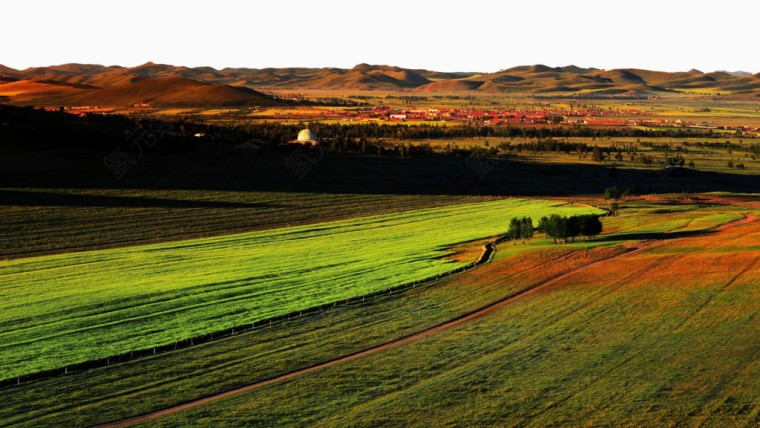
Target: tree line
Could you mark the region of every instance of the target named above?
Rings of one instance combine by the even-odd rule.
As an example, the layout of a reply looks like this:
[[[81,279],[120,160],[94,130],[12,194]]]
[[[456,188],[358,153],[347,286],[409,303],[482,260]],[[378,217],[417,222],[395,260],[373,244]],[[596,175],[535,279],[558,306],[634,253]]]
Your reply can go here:
[[[328,140],[342,138],[347,140],[370,139],[392,139],[401,140],[492,137],[499,138],[522,138],[543,139],[571,137],[641,137],[662,138],[705,137],[705,133],[688,130],[647,130],[628,127],[608,128],[597,128],[585,126],[544,127],[536,126],[489,126],[463,125],[450,127],[426,124],[417,125],[365,123],[345,124],[316,122],[308,125],[323,140]],[[189,132],[201,132],[213,137],[236,136],[275,144],[289,142],[306,124],[262,123],[252,123],[244,121],[233,121],[222,127],[204,124],[190,117],[172,121],[172,126],[178,128],[182,125]],[[562,144],[550,142],[524,148],[531,149],[558,151],[574,151],[578,149],[578,145]]]
[[[555,244],[560,243],[565,244],[570,240],[574,243],[576,236],[586,240],[595,239],[602,231],[602,224],[598,215],[588,215],[564,217],[554,214],[549,217],[542,217],[539,222],[537,230],[549,237],[553,238]]]
[[[555,244],[565,244],[569,241],[574,242],[577,237],[588,240],[596,238],[602,231],[602,223],[598,215],[587,215],[564,217],[554,214],[548,217],[545,216],[540,219],[536,230],[553,239]],[[524,217],[520,218],[511,218],[507,234],[508,238],[512,240],[515,246],[518,240],[522,240],[523,245],[527,239],[529,245],[531,239],[534,235],[533,220],[529,217]]]
[[[522,218],[512,218],[509,227],[507,234],[509,238],[513,240],[513,246],[518,239],[522,239],[522,243],[524,244],[526,239],[530,245],[530,240],[533,236],[534,230],[532,219],[529,217],[524,217]]]

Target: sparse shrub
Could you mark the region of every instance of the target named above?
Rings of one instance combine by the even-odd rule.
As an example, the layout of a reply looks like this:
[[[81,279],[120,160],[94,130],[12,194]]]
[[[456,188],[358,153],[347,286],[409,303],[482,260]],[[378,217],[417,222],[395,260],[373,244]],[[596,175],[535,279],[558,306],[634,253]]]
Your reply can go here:
[[[592,160],[593,160],[597,162],[603,162],[604,160],[604,155],[601,150],[598,146],[595,146],[592,152]]]
[[[605,191],[604,196],[605,200],[616,200],[620,199],[621,195],[621,193],[620,189],[616,186],[608,188],[605,189]]]

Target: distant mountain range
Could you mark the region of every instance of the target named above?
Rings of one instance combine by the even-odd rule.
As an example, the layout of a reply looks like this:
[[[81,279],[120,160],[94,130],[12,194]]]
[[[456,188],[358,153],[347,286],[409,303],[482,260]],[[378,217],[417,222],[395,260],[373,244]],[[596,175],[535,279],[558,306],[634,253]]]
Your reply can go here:
[[[760,100],[760,74],[720,71],[705,73],[698,70],[683,72],[664,72],[635,69],[604,70],[572,66],[550,67],[543,65],[520,66],[492,73],[458,72],[444,72],[379,65],[360,64],[350,69],[332,68],[268,68],[260,69],[238,68],[184,67],[149,62],[136,67],[107,66],[90,64],[67,64],[18,70],[0,65],[0,100],[16,104],[83,105],[128,105],[140,103],[155,105],[197,104],[240,105],[265,105],[275,103],[273,98],[262,93],[261,89],[401,90],[421,92],[472,92],[505,93],[552,96],[556,95],[569,96],[580,94],[606,96],[633,96],[674,92],[692,92],[696,94],[727,96],[733,98]]]
[[[751,75],[752,73],[744,71],[731,71],[719,70],[716,72],[720,72],[725,73],[730,75],[739,77],[744,76]]]

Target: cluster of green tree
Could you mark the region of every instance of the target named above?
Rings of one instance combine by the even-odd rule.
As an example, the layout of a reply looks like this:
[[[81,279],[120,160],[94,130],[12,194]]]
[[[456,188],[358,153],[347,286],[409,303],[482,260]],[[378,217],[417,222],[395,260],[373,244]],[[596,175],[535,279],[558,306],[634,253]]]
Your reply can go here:
[[[384,98],[387,99],[397,99],[402,101],[407,104],[414,102],[424,101],[428,101],[428,97],[424,96],[400,96],[388,95]]]
[[[636,156],[632,156],[632,161],[635,161],[645,165],[650,165],[654,164],[655,160],[653,159],[655,158],[650,155],[643,154],[639,154]]]
[[[529,244],[534,232],[534,228],[532,220],[530,217],[524,217],[522,218],[512,218],[509,227],[507,234],[509,238],[513,240],[513,245],[515,245],[518,239],[522,239],[523,245],[527,239]]]
[[[733,150],[740,150],[746,148],[739,144],[731,142],[727,140],[724,142],[688,142],[686,141],[681,144],[689,147],[708,148],[714,149]],[[750,146],[754,147],[755,145]]]
[[[539,222],[537,229],[540,233],[545,233],[547,237],[553,238],[555,244],[560,243],[565,244],[570,240],[574,241],[577,236],[583,239],[595,239],[602,231],[602,224],[598,216],[591,215],[564,217],[555,214],[549,217],[542,217]]]
[[[529,97],[532,98],[542,100],[567,99],[582,99],[605,100],[646,100],[651,98],[647,95],[631,94],[610,94],[590,92],[586,92],[584,93],[577,93],[569,95],[556,95],[546,96],[534,95]]]
[[[670,150],[670,144],[666,143],[660,143],[648,141],[642,141],[637,143],[644,147],[650,148],[654,150],[661,151],[666,151]],[[678,146],[676,146],[677,150]]]
[[[341,98],[337,97],[321,97],[315,99],[311,101],[310,105],[321,106],[329,106],[352,107],[366,107],[372,105],[367,102],[359,102],[348,99]]]
[[[666,158],[666,163],[670,166],[678,166],[683,167],[685,163],[686,162],[684,157],[680,155],[675,155],[677,156],[671,156]],[[693,165],[693,162],[691,162],[690,165]]]
[[[622,162],[626,160],[626,153],[630,162],[637,162],[646,165],[651,165],[655,163],[655,158],[651,155],[639,152],[635,146],[628,146],[627,153],[619,147],[614,146],[610,147],[604,147],[594,146],[591,150],[591,159],[598,162],[603,162],[609,159],[613,159],[617,161]],[[675,167],[675,166],[682,167],[687,164],[686,158],[680,154],[671,155],[672,151],[668,144],[662,144],[646,142],[641,146],[647,146],[664,151],[664,158],[659,161],[660,165]],[[585,146],[581,143],[576,143],[578,147],[577,151],[579,155],[579,159],[585,156],[586,151],[590,146]],[[677,146],[674,151],[688,153],[688,149],[684,149]],[[695,165],[693,161],[689,161],[688,166],[693,169]]]
[[[305,94],[297,93],[282,97],[272,96],[273,101],[265,105],[288,105],[311,106],[321,106],[328,107],[332,106],[351,107],[356,107],[369,106],[370,104],[366,102],[357,102],[347,99],[336,97],[323,97],[312,99],[308,98]],[[350,96],[347,98],[355,98]]]
[[[476,97],[472,95],[461,96],[457,95],[435,95],[431,97],[438,100],[442,99],[461,100],[476,100]]]
[[[534,142],[529,142],[513,144],[506,142],[499,145],[499,148],[507,150],[513,150],[519,152],[523,151],[534,152],[562,152],[566,153],[577,152],[581,152],[585,153],[593,149],[587,143],[568,142],[549,138],[547,139],[540,139]],[[609,147],[604,149],[609,153],[611,150]]]
[[[347,98],[354,99],[365,100],[376,99],[380,99],[382,98],[378,96],[360,95],[348,95]]]

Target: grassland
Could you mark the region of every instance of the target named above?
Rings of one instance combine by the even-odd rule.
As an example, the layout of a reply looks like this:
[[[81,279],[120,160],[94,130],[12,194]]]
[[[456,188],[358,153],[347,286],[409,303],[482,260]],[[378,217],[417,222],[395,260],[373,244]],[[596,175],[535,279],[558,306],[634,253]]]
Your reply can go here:
[[[671,123],[658,126],[624,127],[628,130],[663,131],[676,132],[694,128],[677,128],[672,126],[678,119],[696,124],[733,127],[737,126],[758,127],[760,122],[757,104],[749,101],[708,99],[697,99],[676,94],[648,100],[570,100],[564,99],[538,100],[519,95],[489,94],[448,95],[442,94],[403,102],[403,93],[375,91],[370,95],[361,92],[337,91],[332,95],[345,98],[362,95],[371,97],[368,101],[374,105],[383,102],[393,107],[404,108],[447,107],[541,109],[561,109],[580,108],[611,110],[622,110],[619,115],[600,117],[614,120],[641,119],[659,119]],[[735,172],[739,174],[757,173],[760,163],[749,147],[757,144],[757,132],[738,132],[734,129],[716,129],[705,131],[704,138],[598,138],[594,137],[562,138],[562,141],[587,143],[591,146],[607,147],[612,144],[629,144],[636,147],[637,153],[655,156],[654,162],[647,166],[637,161],[607,159],[606,164],[628,165],[636,167],[661,168],[667,165],[666,157],[678,154],[695,163],[695,168],[704,171]],[[391,122],[368,119],[345,121],[316,116],[298,115],[298,109],[286,107],[275,107],[250,114],[242,111],[237,115],[220,117],[197,115],[192,120],[205,123],[224,125],[254,123],[258,121],[275,121],[291,124],[315,121],[331,124],[338,123],[348,125],[373,122],[378,123],[413,126],[425,123],[429,126],[448,127],[461,126],[462,122],[426,121]],[[535,139],[475,138],[413,139],[389,138],[381,141],[385,145],[429,145],[440,152],[447,147],[470,148],[479,147],[492,148],[504,143],[535,142]],[[662,148],[650,149],[644,143],[668,144],[672,150],[681,150],[684,140],[720,143],[727,141],[745,146],[741,149],[730,152],[689,148],[685,151],[665,153]],[[536,157],[517,156],[512,159],[573,163],[578,160],[574,153],[549,153]],[[313,97],[325,96],[326,91],[313,91]],[[328,108],[321,107],[310,109],[317,113]],[[746,169],[736,169],[737,164],[745,165]],[[594,117],[577,117],[578,121]],[[507,155],[506,151],[502,150],[497,155]],[[729,159],[735,166],[727,167]],[[589,126],[592,131],[601,127]],[[627,110],[634,110],[641,113],[632,113]]]
[[[390,352],[380,353],[295,379],[154,421],[152,425],[175,426],[189,423],[233,425],[244,423],[259,425],[306,423],[328,426],[356,425],[444,426],[464,422],[474,425],[543,426],[619,425],[756,426],[760,407],[756,340],[758,300],[757,294],[760,230],[756,222],[712,235],[685,237],[650,249],[622,256],[591,271],[583,271],[552,287],[474,322]]]
[[[685,139],[669,138],[599,137],[600,138],[572,137],[555,139],[560,142],[586,144],[590,147],[611,148],[613,155],[619,148],[623,154],[623,160],[617,160],[610,157],[601,162],[593,160],[590,151],[580,156],[577,152],[516,150],[503,148],[504,146],[535,143],[536,139],[524,138],[467,138],[445,139],[425,139],[402,143],[406,144],[428,146],[441,153],[449,148],[484,149],[498,148],[497,155],[520,161],[532,163],[599,165],[615,166],[619,168],[630,168],[659,170],[667,166],[667,158],[679,155],[684,157],[685,163],[694,162],[693,170],[749,175],[756,175],[760,169],[760,162],[753,148],[758,144],[755,140],[733,136],[727,136],[719,139],[690,141]],[[651,158],[652,163],[646,164],[639,159],[631,160],[632,147],[636,150],[635,155],[645,155]],[[715,147],[728,143],[735,145],[729,148]],[[711,144],[715,146],[695,147],[697,143]],[[389,141],[388,144],[399,144],[399,141]],[[745,166],[741,169],[735,167],[740,164]],[[728,166],[729,161],[733,163],[733,167]],[[664,149],[667,144],[668,152]]]
[[[622,216],[604,219],[608,234],[602,239],[559,247],[539,238],[531,245],[501,245],[493,263],[430,286],[314,314],[200,346],[15,387],[0,411],[1,425],[86,425],[132,416],[219,392],[359,350],[436,324],[589,262],[624,251],[624,242],[641,239],[682,237],[665,246],[654,248],[601,268],[456,330],[374,356],[156,421],[163,425],[272,425],[291,424],[354,425],[451,423],[466,420],[482,424],[562,423],[568,425],[620,422],[624,416],[615,405],[633,400],[642,424],[675,421],[668,412],[685,400],[676,394],[660,396],[664,383],[677,384],[681,371],[672,375],[653,358],[668,357],[705,379],[731,376],[751,389],[756,376],[710,359],[710,343],[701,339],[720,340],[726,357],[748,343],[753,320],[739,315],[753,313],[754,296],[729,313],[737,315],[724,336],[716,337],[710,325],[673,337],[663,336],[672,325],[671,316],[688,316],[719,291],[721,281],[728,277],[713,263],[688,275],[688,264],[706,259],[694,245],[724,254],[722,262],[739,270],[747,259],[733,257],[739,247],[744,258],[757,249],[755,223],[722,235],[697,235],[699,230],[741,217],[739,213],[756,208],[632,201],[625,203]],[[702,258],[686,260],[674,271],[673,260],[686,252]],[[725,390],[719,385],[706,392],[725,399]],[[698,284],[688,279],[713,275],[715,281]],[[676,286],[668,288],[666,279],[684,272]],[[698,343],[698,353],[682,353],[681,347]],[[585,396],[594,401],[597,412],[577,400]],[[753,398],[745,395],[734,408],[740,408]],[[608,381],[593,381],[609,371]],[[611,383],[625,379],[628,386]],[[751,400],[746,415],[753,415]],[[589,387],[592,395],[579,394]],[[440,410],[435,416],[424,409]]]
[[[278,385],[264,388],[153,422],[153,426],[177,426],[187,423],[233,425],[244,423],[259,425],[304,423],[328,426],[356,425],[444,426],[464,422],[474,425],[543,426],[549,425],[722,426],[756,426],[760,421],[757,341],[759,299],[756,292],[759,235],[756,222],[724,234],[676,240],[664,246],[622,257],[600,269],[576,275],[561,285],[533,296],[478,321],[391,352],[381,353]]]
[[[0,188],[0,231],[0,259],[90,250],[204,237],[307,224],[416,209],[485,201],[489,199],[474,196],[367,194],[351,193],[246,191],[122,188],[89,189],[65,188]]]
[[[471,271],[426,286],[340,306],[198,345],[88,370],[1,387],[0,426],[84,426],[138,415],[219,393],[366,349],[429,328],[598,260],[616,256],[479,319],[414,342],[154,421],[158,426],[387,425],[629,425],[758,426],[760,409],[756,339],[759,302],[756,291],[760,238],[757,221],[708,234],[701,231],[760,210],[759,202],[744,203],[728,195],[682,195],[632,197],[622,202],[621,216],[605,218],[605,234],[598,240],[556,246],[539,237],[530,245],[501,244],[492,262]],[[474,196],[448,196],[435,193],[563,195],[600,192],[608,186],[669,189],[754,191],[752,176],[759,168],[747,150],[685,147],[704,174],[685,169],[669,176],[656,174],[663,166],[580,159],[574,153],[520,153],[509,159],[496,159],[486,177],[477,177],[464,158],[380,158],[367,155],[325,156],[306,178],[298,181],[283,165],[283,154],[249,156],[210,150],[195,154],[146,158],[116,187],[97,157],[97,169],[20,175],[0,188],[0,244],[10,260],[0,261],[0,328],[0,354],[18,367],[32,367],[50,356],[51,366],[70,364],[74,354],[90,359],[150,344],[175,341],[206,325],[212,331],[319,299],[328,300],[472,261],[486,233],[470,233],[471,224],[447,229],[405,219],[415,233],[373,228],[365,219],[346,220],[350,244],[342,246],[324,222],[407,210],[451,205],[493,199]],[[668,242],[628,254],[634,242],[653,239]],[[86,340],[91,325],[104,343],[114,340],[114,350]],[[608,147],[636,139],[596,139],[579,140]],[[741,171],[724,167],[727,160],[741,158],[749,168]],[[469,139],[461,144],[495,146],[495,139]],[[484,224],[494,230],[507,224],[510,210],[502,210],[503,224]],[[379,242],[378,248],[357,245],[364,237]],[[125,326],[135,329],[123,337],[108,336]],[[413,257],[395,247],[399,241],[415,252]],[[665,153],[642,146],[638,150],[660,157]],[[305,292],[303,301],[291,301],[292,291]],[[398,189],[427,195],[389,195]],[[249,304],[255,299],[270,303],[266,308]],[[612,164],[618,167],[618,178],[607,174]],[[38,258],[33,255],[86,251]],[[312,263],[321,258],[342,266]],[[346,288],[333,286],[335,273]],[[171,243],[167,240],[212,237]],[[30,164],[40,166],[38,152]]]
[[[3,291],[0,342],[0,366],[6,378],[168,343],[392,287],[445,272],[462,264],[441,259],[448,254],[447,246],[505,232],[508,218],[530,215],[536,219],[544,215],[603,212],[592,207],[574,207],[550,201],[503,200],[492,202],[431,209],[217,237],[97,251],[10,260],[0,263],[0,287]]]
[[[491,108],[498,107],[521,108],[545,108],[568,109],[572,101],[574,107],[598,108],[607,110],[626,109],[633,109],[649,113],[648,118],[658,118],[670,120],[679,119],[727,125],[760,125],[760,113],[757,103],[752,101],[723,99],[708,91],[701,93],[680,93],[662,94],[656,98],[640,100],[622,99],[533,99],[525,94],[471,93],[444,92],[424,94],[394,91],[312,90],[298,91],[310,99],[317,100],[342,99],[348,101],[357,96],[368,97],[365,101],[372,105],[382,104],[397,108]],[[269,116],[279,112],[294,111],[286,106],[262,111],[250,117]],[[165,115],[178,114],[171,110],[158,110],[154,113]],[[287,95],[288,91],[274,90],[272,92],[281,96]],[[636,118],[636,115],[622,114],[620,118]],[[416,97],[413,101],[406,100],[409,96]],[[240,115],[249,113],[244,110],[240,110]],[[313,111],[319,111],[320,107],[314,107]]]

